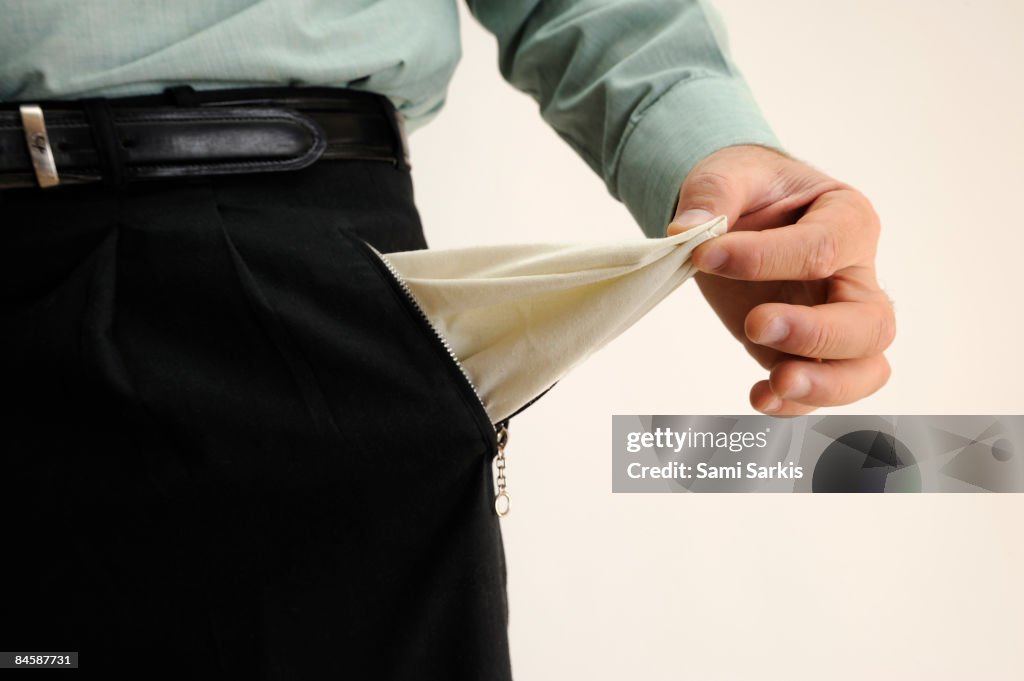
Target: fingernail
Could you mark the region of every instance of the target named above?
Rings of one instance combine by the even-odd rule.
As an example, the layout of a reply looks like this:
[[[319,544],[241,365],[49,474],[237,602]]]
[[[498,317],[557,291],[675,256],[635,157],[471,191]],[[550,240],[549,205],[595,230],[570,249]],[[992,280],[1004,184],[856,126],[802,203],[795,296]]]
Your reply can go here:
[[[785,320],[777,317],[768,323],[756,341],[761,344],[768,344],[777,343],[787,337],[790,331],[789,327]]]
[[[705,250],[701,251],[699,257],[695,259],[695,263],[698,269],[707,272],[713,272],[722,268],[728,258],[728,252],[723,248],[712,245],[707,245]]]
[[[685,211],[672,221],[675,224],[683,227],[694,226],[707,222],[715,217],[712,213],[706,210],[698,209],[691,209]]]
[[[810,381],[805,373],[798,373],[792,383],[791,387],[785,392],[784,396],[788,399],[797,399],[805,397],[810,393],[811,387]]]
[[[782,406],[782,401],[777,397],[773,395],[768,403],[761,408],[761,411],[771,413],[777,412]]]

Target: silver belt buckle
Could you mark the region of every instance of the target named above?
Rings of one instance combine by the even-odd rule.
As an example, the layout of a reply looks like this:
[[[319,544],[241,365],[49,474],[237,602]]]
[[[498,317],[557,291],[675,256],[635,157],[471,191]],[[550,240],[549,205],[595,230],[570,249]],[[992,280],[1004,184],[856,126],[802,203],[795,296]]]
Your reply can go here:
[[[19,107],[22,123],[29,152],[39,187],[44,188],[60,185],[60,181],[46,128],[43,112],[38,105],[30,104],[24,104]]]

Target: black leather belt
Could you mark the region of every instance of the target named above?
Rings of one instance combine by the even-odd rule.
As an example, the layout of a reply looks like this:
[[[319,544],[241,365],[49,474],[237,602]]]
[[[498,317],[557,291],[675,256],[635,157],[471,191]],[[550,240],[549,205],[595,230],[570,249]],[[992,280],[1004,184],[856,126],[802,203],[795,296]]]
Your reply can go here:
[[[335,88],[260,88],[202,91],[183,86],[167,89],[163,94],[111,99],[103,98],[0,103],[0,188],[37,187],[98,182],[116,185],[137,180],[258,172],[298,170],[320,160],[360,159],[388,161],[408,169],[407,149],[401,117],[383,95]]]

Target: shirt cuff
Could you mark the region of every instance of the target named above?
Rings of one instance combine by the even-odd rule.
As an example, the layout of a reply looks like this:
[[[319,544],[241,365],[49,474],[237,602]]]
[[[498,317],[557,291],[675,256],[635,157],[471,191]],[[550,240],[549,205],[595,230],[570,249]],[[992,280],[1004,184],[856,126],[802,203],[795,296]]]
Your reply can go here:
[[[634,115],[624,141],[612,193],[624,203],[648,237],[663,238],[677,204],[680,188],[689,171],[704,157],[722,148],[742,144],[756,144],[781,150],[781,146],[759,110],[743,80],[710,76],[678,83],[643,111]]]

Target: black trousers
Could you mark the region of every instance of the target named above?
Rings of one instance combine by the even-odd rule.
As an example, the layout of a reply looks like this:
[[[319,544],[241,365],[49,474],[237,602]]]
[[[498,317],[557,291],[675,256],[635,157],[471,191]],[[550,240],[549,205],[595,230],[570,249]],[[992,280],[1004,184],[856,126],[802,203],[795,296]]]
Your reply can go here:
[[[2,421],[3,602],[0,606],[0,649],[11,651],[79,651],[84,670],[134,672],[139,678],[354,679],[509,679],[505,567],[498,520],[492,511],[494,429],[457,368],[359,238],[385,252],[426,247],[407,171],[384,162],[326,161],[299,172],[181,180],[108,188],[98,185],[0,191],[0,368],[6,401]]]

